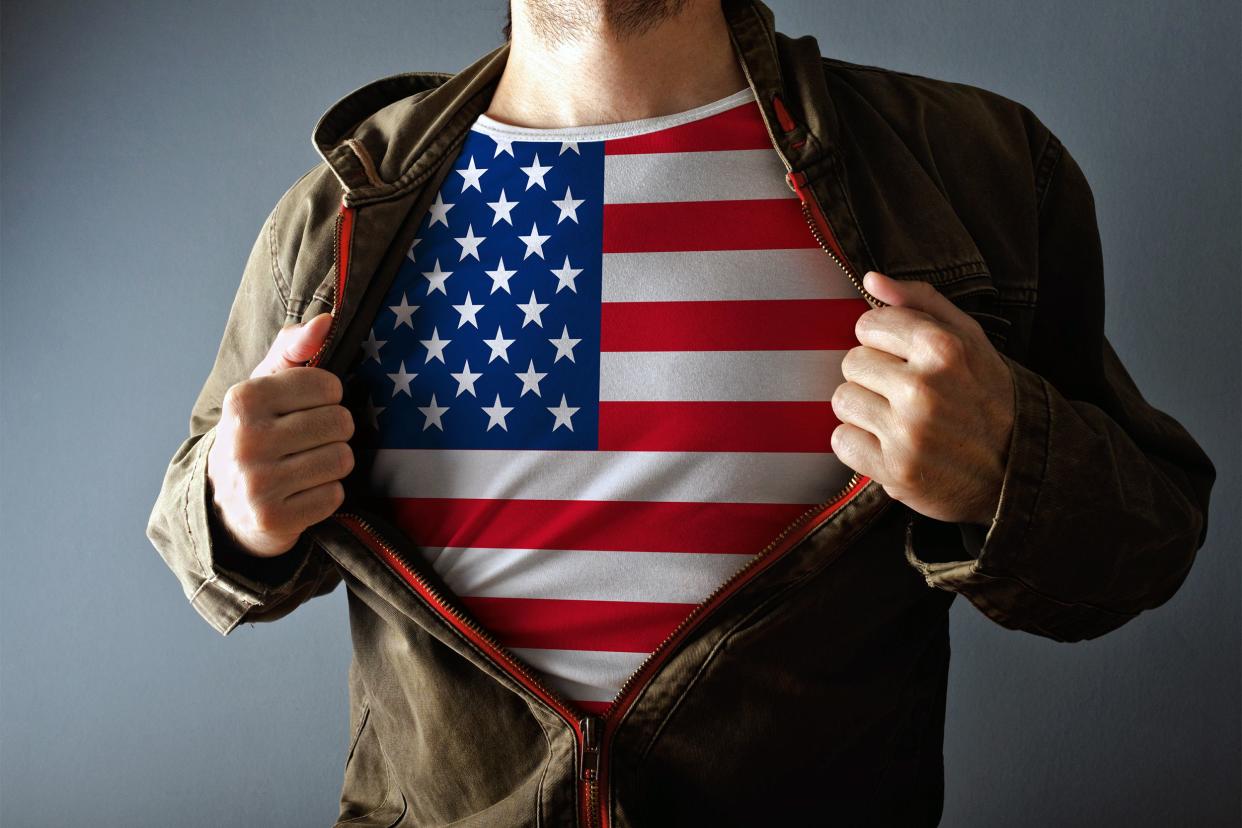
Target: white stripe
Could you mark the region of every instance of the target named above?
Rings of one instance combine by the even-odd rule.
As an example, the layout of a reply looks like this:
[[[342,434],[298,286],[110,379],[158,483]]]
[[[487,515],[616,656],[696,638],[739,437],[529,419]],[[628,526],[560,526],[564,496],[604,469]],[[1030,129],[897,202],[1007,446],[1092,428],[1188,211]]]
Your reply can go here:
[[[772,147],[757,149],[604,155],[604,204],[787,198],[798,198],[785,181],[786,169]]]
[[[604,302],[801,299],[861,299],[861,295],[831,257],[816,247],[763,250],[730,250],[618,253],[604,254],[602,264],[602,296]]]
[[[816,504],[842,488],[852,472],[830,452],[651,452],[637,451],[380,449],[368,458],[359,458],[359,463],[370,461],[369,480],[372,490],[393,498],[454,498]]]
[[[830,401],[837,386],[843,382],[840,364],[846,350],[781,350],[777,351],[656,351],[600,352],[600,400],[605,401]]]
[[[544,673],[549,685],[567,698],[577,700],[611,702],[623,683],[642,663],[649,654],[606,651],[570,650],[535,648],[509,648],[512,652],[524,661]]]
[[[476,597],[675,603],[697,604],[752,557],[745,554],[714,554],[702,553],[437,547],[424,547],[421,552],[457,595]]]

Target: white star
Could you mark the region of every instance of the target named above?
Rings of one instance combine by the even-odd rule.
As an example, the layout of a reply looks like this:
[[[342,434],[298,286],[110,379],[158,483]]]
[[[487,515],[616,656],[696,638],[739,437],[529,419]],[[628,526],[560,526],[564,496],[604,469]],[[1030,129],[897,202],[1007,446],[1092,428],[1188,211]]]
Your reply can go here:
[[[560,150],[557,155],[563,154],[567,149],[572,149],[573,152],[580,155],[577,141],[562,141]]]
[[[473,304],[470,295],[468,290],[465,303],[452,306],[460,313],[459,328],[463,327],[468,322],[478,329],[477,319],[477,315],[480,309],[485,306],[481,304]]]
[[[581,199],[573,199],[570,186],[567,186],[565,197],[561,200],[552,200],[552,203],[560,209],[560,214],[557,220],[558,225],[565,217],[571,218],[576,223],[578,223],[578,218],[576,214],[576,208],[585,202]]]
[[[453,203],[445,203],[442,198],[442,193],[437,192],[435,203],[429,209],[431,217],[428,228],[439,222],[448,227],[447,214],[448,210],[455,206]]]
[[[416,262],[416,256],[414,252],[415,247],[422,241],[422,237],[416,237],[413,241],[407,253],[407,257],[413,262]]]
[[[557,352],[554,358],[554,363],[559,360],[562,356],[566,356],[572,362],[574,362],[573,349],[575,345],[581,342],[581,338],[570,338],[567,331],[567,326],[563,326],[563,332],[560,338],[549,338],[549,341],[556,347]]]
[[[519,168],[528,175],[527,190],[537,182],[541,188],[546,189],[544,178],[545,173],[553,167],[549,166],[540,166],[537,153],[535,153],[533,165]]]
[[[490,293],[494,293],[498,289],[502,288],[506,293],[511,293],[508,282],[511,277],[516,274],[517,270],[505,270],[503,262],[503,257],[500,257],[497,269],[484,272],[493,280],[492,287]]]
[[[372,328],[367,339],[363,342],[361,346],[366,353],[368,357],[380,363],[379,351],[382,347],[388,341],[376,339],[374,329]]]
[[[378,419],[378,414],[387,409],[386,407],[376,406],[372,400],[368,398],[367,403],[367,411],[369,420],[372,428],[377,431],[379,430]]]
[[[445,361],[443,353],[445,346],[452,341],[448,339],[440,339],[438,336],[438,328],[433,326],[433,335],[431,339],[420,341],[428,350],[425,360],[425,364],[431,361],[432,358],[439,359],[443,364]]]
[[[522,380],[523,386],[519,397],[523,396],[529,390],[533,391],[537,396],[541,396],[539,386],[539,382],[548,374],[536,372],[533,363],[533,358],[529,363],[528,369],[524,372],[520,373],[515,373],[517,377]]]
[[[412,396],[410,389],[410,383],[413,378],[417,376],[417,373],[407,373],[404,367],[403,359],[400,363],[399,372],[386,374],[394,382],[393,397],[399,392],[405,393],[408,396]]]
[[[478,372],[473,372],[470,370],[468,360],[466,360],[462,371],[449,374],[458,381],[457,397],[464,391],[468,391],[472,395],[476,395],[474,383],[482,374]]]
[[[452,273],[452,271],[443,271],[436,257],[433,270],[422,272],[422,275],[428,278],[429,282],[427,290],[428,295],[437,290],[447,296],[445,285],[445,281]]]
[[[464,180],[462,190],[462,192],[472,187],[481,192],[480,179],[483,173],[487,172],[487,168],[476,168],[473,157],[471,157],[467,168],[454,170],[462,175]]]
[[[486,339],[482,340],[491,348],[491,353],[489,356],[488,363],[499,357],[508,363],[507,348],[516,340],[503,338],[503,334],[500,326],[498,326],[497,333],[493,339]]]
[[[551,237],[548,235],[539,235],[537,228],[537,223],[532,222],[532,229],[529,235],[523,236],[518,236],[526,245],[526,250],[523,259],[527,258],[532,252],[536,252],[540,258],[543,258],[542,244]]]
[[[573,431],[572,420],[572,415],[578,411],[580,407],[571,407],[567,406],[565,394],[562,394],[560,405],[556,407],[547,407],[550,412],[554,414],[555,420],[552,430],[554,431],[563,424],[569,429],[568,430]]]
[[[525,304],[517,304],[516,307],[522,310],[525,315],[522,325],[523,329],[532,320],[542,328],[541,311],[550,306],[545,303],[538,303],[534,292],[532,289],[530,301]]]
[[[424,431],[433,424],[443,432],[442,414],[450,407],[437,405],[435,394],[433,392],[429,405],[417,408],[426,418],[423,429]]]
[[[494,214],[493,226],[503,219],[512,226],[511,211],[519,202],[506,200],[504,189],[502,188],[500,195],[500,200],[495,202],[488,202],[488,206],[494,210]]]
[[[404,324],[412,328],[412,313],[421,306],[409,304],[405,294],[403,291],[401,303],[398,305],[388,307],[396,314],[397,319],[394,325],[394,329]]]
[[[473,236],[472,225],[468,225],[468,230],[466,236],[454,239],[462,245],[459,261],[469,255],[473,256],[477,260],[479,260],[478,247],[485,238],[481,236]]]
[[[550,271],[558,278],[558,282],[556,292],[560,292],[562,288],[568,287],[576,293],[575,277],[582,272],[582,268],[572,269],[567,254],[563,266],[559,269],[554,269]]]
[[[498,157],[501,153],[507,153],[512,157],[513,155],[512,144],[515,139],[496,135],[491,136],[497,145],[494,157]]]
[[[497,394],[493,405],[489,407],[483,407],[482,410],[488,414],[489,418],[488,426],[486,430],[490,430],[493,426],[498,424],[502,429],[507,431],[507,426],[505,420],[506,415],[514,408],[502,406],[500,402],[499,395]]]

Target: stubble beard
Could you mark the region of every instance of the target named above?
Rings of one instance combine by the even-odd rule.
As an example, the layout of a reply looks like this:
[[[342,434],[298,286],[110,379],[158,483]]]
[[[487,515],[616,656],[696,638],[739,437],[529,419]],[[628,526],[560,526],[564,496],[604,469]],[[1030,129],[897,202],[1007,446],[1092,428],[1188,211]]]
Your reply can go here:
[[[549,45],[571,42],[590,32],[602,31],[617,39],[623,39],[644,33],[669,18],[675,16],[684,9],[687,0],[528,0],[526,7],[531,29],[537,37]]]

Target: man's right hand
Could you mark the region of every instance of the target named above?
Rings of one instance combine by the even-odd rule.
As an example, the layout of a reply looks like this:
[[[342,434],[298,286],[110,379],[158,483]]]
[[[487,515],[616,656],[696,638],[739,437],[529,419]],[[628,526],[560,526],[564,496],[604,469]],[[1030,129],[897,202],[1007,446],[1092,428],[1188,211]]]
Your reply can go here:
[[[344,491],[341,481],[354,467],[354,454],[347,442],[355,431],[351,412],[341,404],[343,389],[340,379],[328,370],[301,365],[317,351],[329,331],[332,316],[325,312],[301,324],[282,327],[266,355],[248,378],[230,387],[224,396],[214,444],[208,454],[207,474],[213,490],[214,507],[228,530],[247,553],[260,557],[273,557],[292,549],[303,530],[331,515],[343,503]]]

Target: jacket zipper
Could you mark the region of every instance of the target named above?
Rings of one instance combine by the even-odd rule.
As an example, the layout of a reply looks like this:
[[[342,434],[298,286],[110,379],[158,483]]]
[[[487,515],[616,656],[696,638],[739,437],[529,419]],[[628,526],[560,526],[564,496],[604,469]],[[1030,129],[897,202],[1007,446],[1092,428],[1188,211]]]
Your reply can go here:
[[[434,611],[508,674],[569,723],[578,743],[579,824],[593,828],[608,828],[607,802],[600,799],[600,790],[607,790],[607,745],[625,712],[677,644],[715,608],[770,566],[864,490],[871,479],[854,471],[845,486],[829,499],[807,509],[779,533],[777,537],[695,607],[625,681],[604,715],[586,714],[554,690],[475,621],[452,604],[396,550],[364,516],[342,509],[331,517],[361,540]],[[864,289],[860,278],[848,262],[807,181],[806,173],[789,171],[784,179],[800,200],[802,212],[819,245],[843,271],[866,301],[874,307],[886,305]],[[305,364],[318,365],[337,331],[340,311],[348,278],[351,241],[356,210],[343,200],[336,221],[334,248],[336,270],[329,331],[315,355]]]
[[[336,270],[331,305],[331,320],[329,330],[314,355],[306,362],[306,366],[318,366],[336,332],[339,322],[339,312],[343,298],[348,277],[353,226],[356,208],[348,206],[343,197],[336,217],[333,247],[333,258]]]

